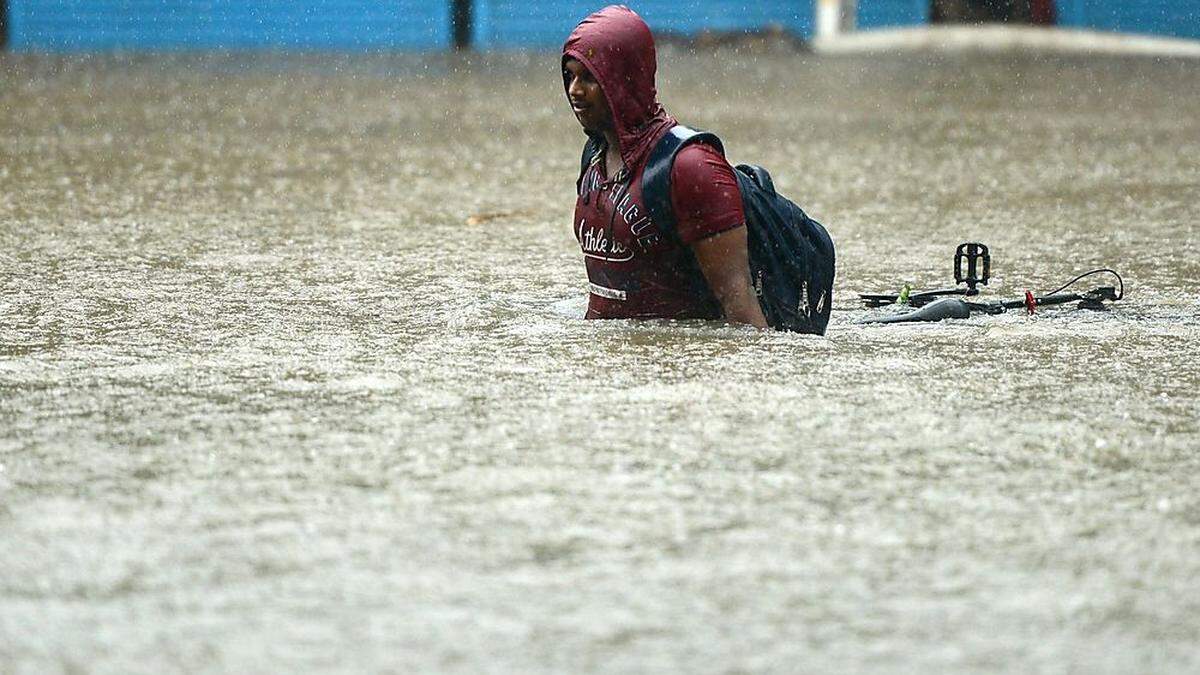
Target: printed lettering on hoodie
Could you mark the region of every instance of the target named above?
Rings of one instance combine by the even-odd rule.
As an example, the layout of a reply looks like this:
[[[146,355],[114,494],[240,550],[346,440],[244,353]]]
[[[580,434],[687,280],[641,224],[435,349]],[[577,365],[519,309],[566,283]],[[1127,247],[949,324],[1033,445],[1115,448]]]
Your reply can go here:
[[[613,262],[631,261],[639,252],[649,252],[662,243],[662,239],[643,206],[627,185],[615,184],[603,185],[598,163],[592,165],[581,184],[580,200],[585,207],[603,199],[602,209],[577,209],[581,214],[575,228],[576,237],[586,257]],[[605,210],[609,214],[606,221]]]

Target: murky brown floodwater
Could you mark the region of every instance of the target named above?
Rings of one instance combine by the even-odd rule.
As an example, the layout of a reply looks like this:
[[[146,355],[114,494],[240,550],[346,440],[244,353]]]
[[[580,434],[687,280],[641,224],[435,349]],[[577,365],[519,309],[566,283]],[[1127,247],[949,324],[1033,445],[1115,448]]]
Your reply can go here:
[[[773,169],[780,187],[828,225],[840,248],[837,313],[827,339],[750,332],[714,325],[580,321],[586,282],[569,220],[580,136],[563,102],[553,53],[481,62],[389,57],[0,58],[0,672],[498,671],[825,672],[840,671],[1193,672],[1200,667],[1200,295],[1200,70],[1194,62],[920,57],[858,58],[664,54],[662,96],[683,120],[721,132],[734,160],[756,160]],[[1068,310],[916,327],[860,327],[853,292],[945,283],[954,246],[969,239],[992,245],[1000,294],[1047,288],[1081,270],[1108,263],[1125,273],[1130,297],[1107,316]]]

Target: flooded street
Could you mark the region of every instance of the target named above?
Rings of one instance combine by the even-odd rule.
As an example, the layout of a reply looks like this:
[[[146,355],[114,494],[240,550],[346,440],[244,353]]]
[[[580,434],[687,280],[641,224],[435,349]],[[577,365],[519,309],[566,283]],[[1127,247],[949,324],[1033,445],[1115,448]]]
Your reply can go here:
[[[570,223],[582,136],[563,98],[556,54],[453,57],[208,56],[57,58],[0,54],[0,672],[844,672],[848,671],[1195,672],[1200,665],[1200,73],[1197,61],[986,56],[821,57],[789,53],[661,52],[660,95],[680,121],[720,133],[732,159],[768,166],[779,188],[827,226],[839,249],[834,318],[825,339],[695,322],[583,322],[587,278]],[[914,326],[861,326],[856,293],[950,286],[955,245],[985,241],[994,256],[989,298],[1050,290],[1091,267],[1112,266],[1125,275],[1127,298],[1102,315],[1067,308]]]

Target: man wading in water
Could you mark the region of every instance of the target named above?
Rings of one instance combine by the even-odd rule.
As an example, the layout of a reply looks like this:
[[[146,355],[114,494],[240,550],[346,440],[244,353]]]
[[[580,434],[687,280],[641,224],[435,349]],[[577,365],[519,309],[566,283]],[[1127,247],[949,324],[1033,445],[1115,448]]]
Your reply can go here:
[[[662,237],[650,219],[642,193],[642,177],[650,150],[678,122],[657,102],[655,45],[649,28],[637,14],[622,6],[610,6],[586,18],[572,33],[563,48],[562,77],[572,109],[587,134],[600,145],[581,175],[573,226],[585,257],[590,293],[587,319],[636,318],[719,319],[766,329],[768,325],[751,284],[744,211],[735,173],[720,151],[703,143],[688,145],[677,156],[670,175],[670,198],[676,221],[676,240]]]

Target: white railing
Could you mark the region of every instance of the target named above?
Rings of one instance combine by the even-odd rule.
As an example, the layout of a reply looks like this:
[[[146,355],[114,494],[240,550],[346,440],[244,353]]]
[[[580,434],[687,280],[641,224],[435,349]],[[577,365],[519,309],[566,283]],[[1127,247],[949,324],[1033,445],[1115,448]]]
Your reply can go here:
[[[821,38],[829,38],[854,31],[856,23],[856,10],[857,0],[818,0],[816,6],[816,37]]]

